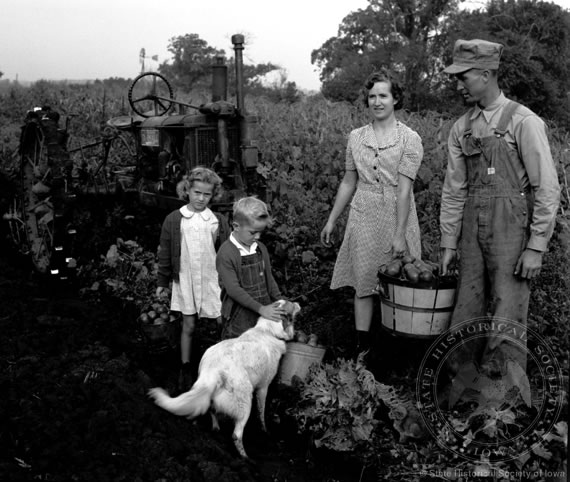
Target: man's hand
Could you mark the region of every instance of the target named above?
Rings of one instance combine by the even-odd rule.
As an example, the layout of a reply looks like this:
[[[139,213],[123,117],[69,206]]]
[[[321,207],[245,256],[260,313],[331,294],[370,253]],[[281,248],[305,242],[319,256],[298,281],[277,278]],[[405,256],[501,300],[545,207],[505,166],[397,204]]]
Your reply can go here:
[[[447,275],[451,264],[455,261],[456,257],[456,249],[448,248],[444,248],[440,254],[441,261],[440,262],[440,271],[441,275]]]
[[[515,268],[514,274],[523,278],[531,279],[539,274],[542,266],[542,252],[527,248],[523,252],[519,258],[517,264]]]
[[[273,321],[281,321],[281,316],[286,314],[285,310],[275,303],[263,306],[262,306],[259,311],[260,316]]]

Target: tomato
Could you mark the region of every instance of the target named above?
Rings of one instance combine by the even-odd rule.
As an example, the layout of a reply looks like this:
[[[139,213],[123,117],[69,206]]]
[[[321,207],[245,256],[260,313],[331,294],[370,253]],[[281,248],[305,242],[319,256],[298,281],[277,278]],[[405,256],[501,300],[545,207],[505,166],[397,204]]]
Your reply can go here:
[[[413,284],[417,283],[419,280],[420,270],[413,265],[411,263],[404,266],[404,272],[406,276],[407,279]]]
[[[300,330],[296,332],[296,336],[295,338],[297,342],[302,343],[307,343],[308,338],[306,334],[301,330]]]

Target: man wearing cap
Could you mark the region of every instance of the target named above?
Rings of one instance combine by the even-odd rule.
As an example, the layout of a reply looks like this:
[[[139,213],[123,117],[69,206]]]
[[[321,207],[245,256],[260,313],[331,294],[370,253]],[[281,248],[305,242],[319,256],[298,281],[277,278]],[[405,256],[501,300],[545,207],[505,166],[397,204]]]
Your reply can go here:
[[[560,188],[543,121],[529,109],[506,98],[499,87],[497,73],[503,46],[497,43],[476,39],[457,41],[454,47],[453,63],[443,71],[456,77],[458,91],[471,108],[454,124],[448,139],[448,165],[442,192],[440,220],[442,254],[441,259],[442,275],[447,273],[459,249],[459,280],[456,305],[451,321],[452,325],[479,317],[505,318],[526,325],[531,279],[540,273],[543,255],[553,231],[560,195]],[[451,376],[466,360],[473,360],[487,373],[496,375],[510,358],[526,370],[526,354],[523,348],[490,333],[476,348],[471,345],[458,349],[450,360]]]

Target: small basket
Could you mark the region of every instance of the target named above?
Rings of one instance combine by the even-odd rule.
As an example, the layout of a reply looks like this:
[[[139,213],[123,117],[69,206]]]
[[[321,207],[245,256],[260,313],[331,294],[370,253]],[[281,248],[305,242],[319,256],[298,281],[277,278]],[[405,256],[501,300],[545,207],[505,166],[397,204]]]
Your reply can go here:
[[[449,326],[455,303],[457,280],[456,276],[437,277],[431,282],[419,282],[414,284],[405,279],[393,277],[379,271],[379,292],[381,305],[382,327],[393,334],[418,338],[435,338],[445,331]]]
[[[153,353],[163,353],[170,350],[175,349],[178,345],[180,337],[180,319],[178,316],[174,321],[170,321],[159,324],[142,323],[139,321],[139,326],[145,346],[148,352]]]
[[[298,342],[287,342],[287,350],[281,361],[279,369],[279,380],[282,384],[291,385],[294,377],[298,377],[304,381],[308,373],[310,366],[316,363],[321,363],[326,351],[324,347],[314,346]]]

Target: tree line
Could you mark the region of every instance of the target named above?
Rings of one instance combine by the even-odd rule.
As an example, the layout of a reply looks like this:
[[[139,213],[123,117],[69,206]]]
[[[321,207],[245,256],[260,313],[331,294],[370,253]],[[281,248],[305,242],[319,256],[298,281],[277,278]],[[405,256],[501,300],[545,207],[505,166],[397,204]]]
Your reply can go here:
[[[431,109],[448,111],[457,108],[457,96],[453,94],[454,82],[441,70],[452,61],[453,45],[458,38],[468,39],[477,38],[502,43],[505,47],[499,72],[501,86],[507,96],[522,102],[541,116],[555,120],[563,125],[570,126],[570,12],[553,3],[534,0],[491,0],[485,7],[474,10],[461,9],[459,0],[369,0],[368,7],[350,13],[343,19],[336,36],[329,39],[312,52],[312,63],[319,68],[323,94],[329,99],[355,101],[359,94],[359,88],[368,74],[382,65],[387,66],[399,74],[406,91],[408,107],[413,110]]]
[[[465,0],[369,0],[367,7],[347,14],[339,26],[337,34],[312,51],[311,62],[320,70],[321,92],[328,100],[355,102],[358,98],[361,85],[368,74],[383,65],[390,68],[398,75],[406,93],[405,105],[412,111],[433,110],[455,114],[462,109],[458,96],[454,92],[456,82],[441,70],[452,61],[453,45],[458,38],[481,38],[505,45],[499,73],[501,86],[507,96],[523,103],[540,115],[564,126],[570,126],[570,12],[553,3],[534,0],[490,0],[484,7],[473,10],[461,8]],[[211,46],[195,33],[171,38],[168,48],[173,58],[161,64],[158,69],[181,89],[210,88],[210,67],[219,55],[225,56],[225,51]],[[262,81],[264,75],[281,67],[273,63],[244,66],[247,93],[266,96],[275,101],[296,101],[300,95],[294,82],[288,82],[284,74],[279,85],[268,85]],[[228,60],[231,91],[233,87],[234,63],[232,55]]]
[[[412,111],[432,110],[455,115],[463,110],[460,99],[455,93],[455,80],[441,71],[452,62],[453,45],[458,38],[479,38],[501,43],[505,46],[499,71],[501,87],[508,97],[521,102],[540,115],[570,130],[570,12],[553,3],[535,0],[491,0],[483,7],[473,10],[461,8],[466,0],[368,0],[368,7],[347,13],[339,26],[337,34],[312,51],[311,62],[320,71],[321,93],[328,100],[355,103],[358,99],[361,85],[370,73],[382,66],[388,67],[397,74],[406,94],[405,107]],[[199,90],[209,91],[211,83],[211,67],[218,56],[226,56],[226,51],[211,46],[196,33],[170,38],[168,48],[172,58],[160,64],[158,70],[182,91]],[[296,102],[302,95],[294,82],[290,82],[279,65],[270,62],[244,65],[245,86],[247,94],[264,96],[273,101]],[[235,77],[234,59],[231,53],[227,56],[230,96],[234,95]],[[281,70],[278,83],[268,84],[263,81],[264,74]],[[114,78],[102,82],[109,87],[124,87],[130,80]]]

